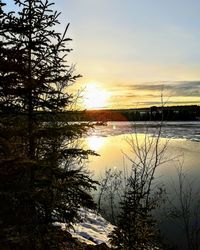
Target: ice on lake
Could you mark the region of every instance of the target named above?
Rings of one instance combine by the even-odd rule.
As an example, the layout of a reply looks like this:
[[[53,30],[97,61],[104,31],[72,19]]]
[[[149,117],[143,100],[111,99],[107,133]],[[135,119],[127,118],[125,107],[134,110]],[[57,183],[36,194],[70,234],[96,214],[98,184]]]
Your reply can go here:
[[[189,140],[198,141],[200,142],[200,121],[187,121],[185,122],[162,122],[162,124],[158,122],[108,122],[106,126],[96,126],[95,129],[91,130],[91,135],[102,136],[111,136],[123,134],[131,134],[135,132],[140,133],[145,133],[148,131],[149,134],[154,133],[155,129],[159,127],[161,124],[162,128],[161,130],[162,136],[162,137],[173,138],[184,138]]]

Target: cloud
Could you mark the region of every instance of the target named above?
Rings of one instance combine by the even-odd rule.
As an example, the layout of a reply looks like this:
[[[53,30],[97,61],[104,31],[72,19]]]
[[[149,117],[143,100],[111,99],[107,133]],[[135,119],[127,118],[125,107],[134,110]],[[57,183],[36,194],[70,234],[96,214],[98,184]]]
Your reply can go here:
[[[186,105],[195,104],[199,104],[199,102],[197,101],[169,101],[165,104],[168,105]],[[162,105],[161,101],[147,101],[145,102],[140,102],[138,103],[142,106],[144,105],[148,106],[147,105],[149,106],[150,105]],[[131,102],[133,103],[137,103],[139,102]]]
[[[119,83],[114,86],[114,84],[109,90],[112,94],[110,99],[110,103],[114,106],[132,107],[137,105],[138,106],[144,107],[156,105],[161,105],[161,94],[163,90],[163,94],[164,102],[166,102],[166,105],[185,105],[200,104],[200,81],[178,81],[170,82],[164,81],[166,82],[147,82],[137,83],[129,84],[131,83],[125,84]]]
[[[154,92],[145,96],[155,96],[155,91],[159,92],[164,91],[173,96],[183,96],[200,97],[200,81],[178,81],[176,82],[162,82],[164,83],[156,82],[147,83],[133,84],[117,84],[113,89],[113,90],[118,91],[129,91],[133,91]]]
[[[182,82],[182,83],[178,85],[173,89],[172,90],[175,95],[179,95],[178,94],[183,96],[200,97],[200,81],[191,81],[187,82]]]

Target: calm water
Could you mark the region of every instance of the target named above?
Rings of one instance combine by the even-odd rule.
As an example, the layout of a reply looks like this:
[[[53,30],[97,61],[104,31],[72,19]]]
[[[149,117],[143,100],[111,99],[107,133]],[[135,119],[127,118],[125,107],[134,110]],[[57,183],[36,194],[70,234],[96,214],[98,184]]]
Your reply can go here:
[[[123,168],[124,160],[124,153],[134,159],[135,155],[131,152],[131,148],[127,141],[134,136],[136,131],[140,145],[144,144],[145,137],[144,132],[146,132],[146,124],[142,123],[137,123],[135,129],[135,123],[125,122],[111,122],[106,126],[98,126],[90,132],[90,136],[86,137],[86,143],[87,147],[96,151],[101,156],[97,157],[90,157],[89,169],[97,176],[103,172],[107,168]],[[174,177],[176,169],[180,164],[183,164],[184,170],[194,176],[200,177],[200,122],[177,123],[173,122],[166,124],[162,129],[160,143],[161,146],[167,142],[168,145],[164,156],[170,161],[158,168],[156,174],[165,178],[165,179]],[[157,132],[156,123],[148,124],[148,134],[152,135]],[[129,165],[131,163],[127,160],[124,162]]]
[[[191,182],[193,181],[194,189],[198,188],[200,177],[200,122],[169,122],[162,127],[162,130],[160,142],[160,148],[167,143],[167,147],[165,153],[165,159],[166,161],[163,165],[159,166],[156,172],[156,177],[158,181],[164,183],[170,196],[173,196],[172,180],[176,186],[177,184],[177,167],[182,166],[184,170],[188,175]],[[136,131],[140,147],[143,144],[145,139],[145,133],[153,136],[157,128],[157,122],[147,123],[111,122],[106,126],[98,126],[90,132],[90,134],[86,139],[86,147],[94,150],[101,156],[97,157],[90,157],[88,166],[96,178],[103,175],[106,168],[123,169],[124,165],[131,166],[130,161],[126,158],[125,154],[137,161],[137,158],[131,150],[130,146],[127,142],[130,138],[134,139]],[[184,249],[184,237],[181,228],[181,223],[177,224],[161,218],[161,226],[171,243],[180,245],[182,242],[180,249]]]

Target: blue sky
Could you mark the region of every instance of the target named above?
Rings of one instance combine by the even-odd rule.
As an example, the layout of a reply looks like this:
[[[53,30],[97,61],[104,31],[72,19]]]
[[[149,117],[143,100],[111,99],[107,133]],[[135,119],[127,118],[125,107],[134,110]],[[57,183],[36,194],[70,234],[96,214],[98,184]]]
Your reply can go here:
[[[61,23],[59,30],[64,29],[64,25],[70,22],[69,36],[74,39],[70,45],[74,50],[69,57],[70,62],[76,63],[77,72],[82,74],[83,78],[79,81],[78,86],[84,87],[88,84],[95,84],[110,93],[109,107],[121,106],[126,107],[152,105],[152,102],[159,103],[161,89],[158,87],[164,86],[166,97],[169,101],[169,104],[175,104],[200,103],[200,96],[189,94],[199,89],[200,71],[200,0],[166,0],[168,1],[159,0],[55,0],[56,3],[54,8],[62,12],[60,19]],[[148,88],[149,85],[155,85],[155,88]],[[186,84],[188,88],[187,96],[185,89]],[[7,0],[9,4],[13,0]],[[181,92],[181,86],[185,88]]]

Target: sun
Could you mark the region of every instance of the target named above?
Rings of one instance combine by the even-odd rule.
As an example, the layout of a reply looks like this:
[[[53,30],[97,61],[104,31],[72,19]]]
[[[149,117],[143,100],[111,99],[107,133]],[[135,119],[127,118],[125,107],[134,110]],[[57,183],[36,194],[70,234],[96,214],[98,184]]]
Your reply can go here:
[[[93,83],[88,83],[83,93],[83,103],[85,108],[88,109],[97,109],[106,107],[108,103],[109,93],[105,90],[99,87],[97,84]]]

